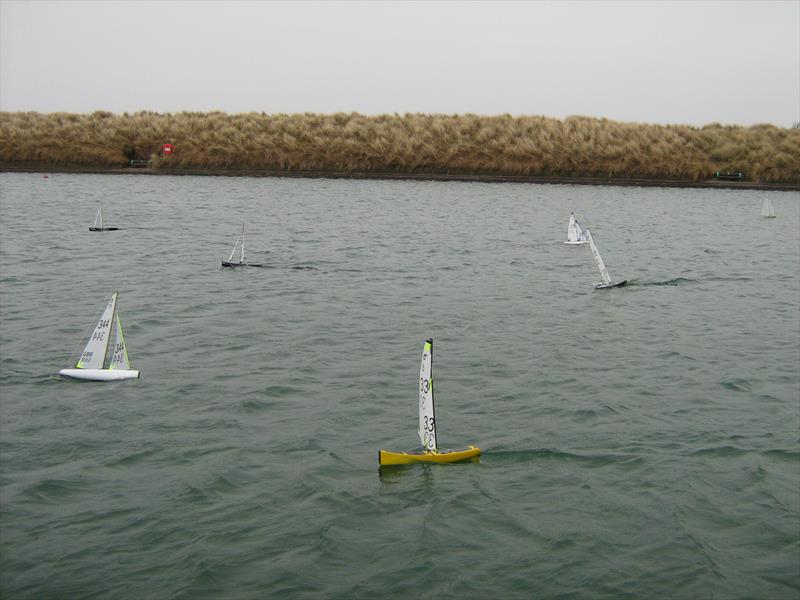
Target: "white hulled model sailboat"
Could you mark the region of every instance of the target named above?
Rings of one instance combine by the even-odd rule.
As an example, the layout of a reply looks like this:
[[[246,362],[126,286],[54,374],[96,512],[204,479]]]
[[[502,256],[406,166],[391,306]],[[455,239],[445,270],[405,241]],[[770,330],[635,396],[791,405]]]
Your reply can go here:
[[[587,243],[587,238],[580,225],[575,218],[574,212],[571,212],[570,216],[565,244],[572,245],[582,245]]]
[[[79,360],[74,368],[63,369],[58,373],[63,376],[76,379],[100,381],[113,381],[127,379],[138,378],[140,371],[131,369],[123,334],[120,318],[116,310],[118,292],[114,292],[101,316]],[[110,361],[107,368],[103,368],[111,336],[112,323],[114,325],[115,341]]]

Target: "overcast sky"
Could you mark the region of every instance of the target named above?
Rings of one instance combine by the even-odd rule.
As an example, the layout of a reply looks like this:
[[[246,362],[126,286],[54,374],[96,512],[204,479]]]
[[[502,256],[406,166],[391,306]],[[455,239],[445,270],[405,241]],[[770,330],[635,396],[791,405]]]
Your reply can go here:
[[[76,112],[192,111],[261,112],[461,113],[565,116],[586,115],[635,122],[703,124],[717,122],[747,125],[766,122],[787,127],[800,120],[800,0],[689,2],[678,1],[576,2],[395,2],[384,0],[355,2],[163,1],[36,1],[0,0],[0,107],[3,111]]]

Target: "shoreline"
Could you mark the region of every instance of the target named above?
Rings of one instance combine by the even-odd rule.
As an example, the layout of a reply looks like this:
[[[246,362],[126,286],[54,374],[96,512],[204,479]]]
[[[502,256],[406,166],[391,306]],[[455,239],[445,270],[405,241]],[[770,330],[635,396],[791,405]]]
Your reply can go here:
[[[268,177],[334,179],[436,181],[449,181],[491,183],[515,183],[569,185],[597,185],[647,187],[726,189],[773,191],[800,191],[800,183],[769,183],[710,180],[700,181],[648,179],[640,178],[627,179],[621,178],[504,175],[482,174],[414,173],[307,171],[270,171],[230,169],[168,169],[95,167],[40,165],[16,165],[0,162],[0,172],[92,174],[158,176],[162,175],[183,176],[248,177]]]

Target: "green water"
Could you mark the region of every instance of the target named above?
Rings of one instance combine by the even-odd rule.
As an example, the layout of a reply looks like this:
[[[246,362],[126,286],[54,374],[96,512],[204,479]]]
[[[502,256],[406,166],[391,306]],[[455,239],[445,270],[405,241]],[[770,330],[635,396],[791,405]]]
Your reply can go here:
[[[763,192],[416,182],[121,176],[0,174],[0,595],[4,598],[788,598],[800,598],[800,202],[798,193],[770,194],[778,218],[760,218]],[[479,444],[485,454],[475,463],[378,469],[377,449],[415,449],[418,374],[422,342],[434,337],[438,437],[445,449]],[[116,289],[131,362],[142,379],[115,383],[78,383],[55,374],[73,362],[108,299]],[[570,210],[593,234],[613,278],[630,280],[627,288],[594,291],[599,277],[588,248],[563,245]],[[245,221],[249,258],[267,269],[220,269]],[[106,223],[124,229],[100,234],[87,231],[102,201]]]

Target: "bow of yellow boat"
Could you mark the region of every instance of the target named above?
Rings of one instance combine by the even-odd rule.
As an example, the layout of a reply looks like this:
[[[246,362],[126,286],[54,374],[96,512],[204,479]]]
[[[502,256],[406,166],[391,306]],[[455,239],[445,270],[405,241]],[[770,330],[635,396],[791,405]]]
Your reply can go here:
[[[379,452],[379,463],[381,466],[394,465],[404,465],[418,463],[447,463],[460,461],[470,459],[479,456],[481,452],[480,448],[473,446],[469,446],[469,448],[463,450],[442,452],[436,451],[429,451],[416,453],[410,452],[393,452],[381,449]]]

